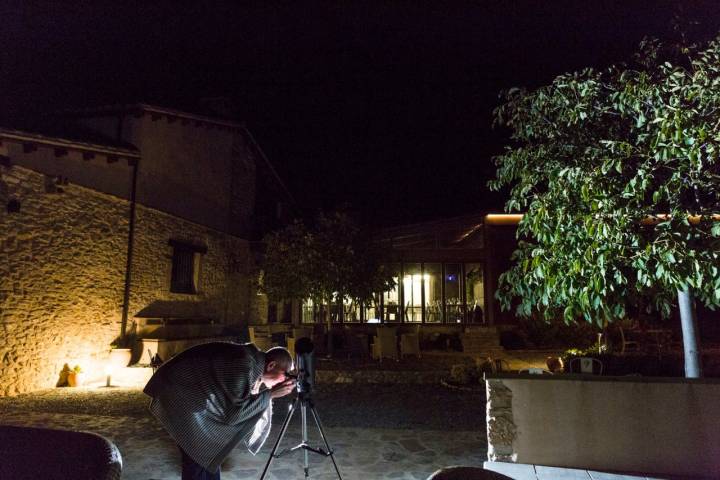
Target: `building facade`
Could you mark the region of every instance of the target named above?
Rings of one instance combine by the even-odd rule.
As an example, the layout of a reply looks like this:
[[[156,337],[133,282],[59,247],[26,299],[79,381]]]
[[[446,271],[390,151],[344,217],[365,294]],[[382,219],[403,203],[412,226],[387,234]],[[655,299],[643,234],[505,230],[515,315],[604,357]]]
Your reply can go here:
[[[507,215],[468,215],[460,217],[383,229],[376,233],[376,238],[389,260],[386,268],[392,272],[396,287],[388,292],[376,295],[372,302],[362,306],[346,300],[342,308],[336,305],[315,305],[309,300],[303,306],[302,323],[326,322],[328,312],[334,322],[439,325],[484,325],[489,326],[513,323],[513,314],[501,311],[494,296],[499,275],[507,269],[515,244],[515,225]]]
[[[264,231],[281,223],[293,200],[244,125],[146,105],[135,105],[76,112],[64,121],[91,135],[49,135],[0,128],[0,374],[0,396],[53,386],[64,363],[81,366],[89,377],[100,377],[112,341],[121,336],[134,334],[147,325],[160,324],[168,330],[163,335],[236,335],[245,324],[259,322],[266,313],[257,294],[254,246]]]

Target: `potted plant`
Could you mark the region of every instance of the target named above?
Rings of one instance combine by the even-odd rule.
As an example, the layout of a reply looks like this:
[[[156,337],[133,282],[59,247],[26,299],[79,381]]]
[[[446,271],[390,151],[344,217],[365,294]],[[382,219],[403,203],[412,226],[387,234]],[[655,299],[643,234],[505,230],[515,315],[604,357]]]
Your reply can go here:
[[[74,368],[67,372],[67,382],[70,387],[78,387],[83,385],[85,377],[85,375],[80,365],[76,365]]]
[[[128,366],[131,360],[133,347],[136,339],[136,334],[125,334],[127,335],[122,335],[115,339],[111,344],[110,356],[109,361],[110,365],[115,368],[120,368]]]

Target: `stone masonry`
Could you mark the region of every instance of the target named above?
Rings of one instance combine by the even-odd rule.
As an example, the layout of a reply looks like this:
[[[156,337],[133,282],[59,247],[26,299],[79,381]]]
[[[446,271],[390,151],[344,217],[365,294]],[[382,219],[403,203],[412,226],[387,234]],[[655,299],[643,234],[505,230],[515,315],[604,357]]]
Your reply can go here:
[[[248,262],[250,257],[249,242],[200,225],[185,221],[165,213],[139,205],[136,211],[136,225],[131,278],[130,318],[154,301],[175,301],[200,303],[199,310],[211,317],[229,324],[245,324],[250,312],[250,303],[255,293],[250,282],[251,274]],[[200,267],[199,290],[197,294],[183,294],[170,292],[173,247],[168,244],[170,238],[208,247],[206,253],[201,255]]]
[[[63,193],[46,193],[45,175],[16,166],[2,168],[1,182],[7,185],[7,195],[20,201],[20,212],[10,213],[5,210],[5,198],[0,216],[0,363],[0,395],[11,395],[43,387],[53,386],[64,363],[88,365],[100,359],[118,332],[123,294],[124,269],[128,226],[128,202],[72,185],[63,186]]]
[[[487,419],[488,461],[517,462],[517,456],[514,451],[513,444],[517,434],[517,428],[513,420],[512,401],[512,392],[501,380],[491,379],[486,379]]]
[[[62,193],[48,193],[48,178],[41,173],[19,166],[0,166],[0,307],[0,397],[54,386],[63,363],[80,364],[89,376],[101,376],[110,343],[120,332],[127,250],[129,201],[72,184],[61,186]],[[226,323],[245,323],[253,307],[250,303],[254,295],[250,288],[249,242],[139,205],[137,211],[129,322],[135,313],[155,300],[177,300],[203,302]],[[192,241],[208,246],[201,260],[199,290],[197,295],[170,294],[169,290],[172,250],[168,243],[170,238]],[[12,213],[5,208],[10,198],[20,201],[20,210]]]

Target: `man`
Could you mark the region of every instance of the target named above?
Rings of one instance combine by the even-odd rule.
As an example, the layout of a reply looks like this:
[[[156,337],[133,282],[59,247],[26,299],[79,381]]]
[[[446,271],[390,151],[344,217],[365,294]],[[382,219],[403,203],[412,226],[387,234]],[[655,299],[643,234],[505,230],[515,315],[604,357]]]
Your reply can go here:
[[[180,448],[182,456],[182,480],[220,480],[220,465],[236,445],[242,442],[255,454],[268,433],[271,400],[289,394],[295,386],[294,380],[286,380],[286,373],[292,369],[292,357],[285,348],[275,347],[264,353],[251,344],[240,344],[225,342],[212,342],[193,347],[179,354],[160,367],[145,386],[144,393],[153,398],[149,408]],[[261,382],[266,388],[260,391]]]

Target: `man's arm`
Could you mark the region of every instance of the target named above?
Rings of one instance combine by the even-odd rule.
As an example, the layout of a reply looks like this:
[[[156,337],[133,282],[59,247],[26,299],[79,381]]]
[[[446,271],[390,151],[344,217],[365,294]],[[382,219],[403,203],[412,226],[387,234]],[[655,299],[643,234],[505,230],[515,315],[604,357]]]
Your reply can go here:
[[[237,425],[249,420],[264,411],[267,407],[272,398],[270,390],[264,390],[257,394],[252,394],[242,399],[238,399],[232,402],[232,404],[227,406],[226,411],[225,420],[227,424]]]

